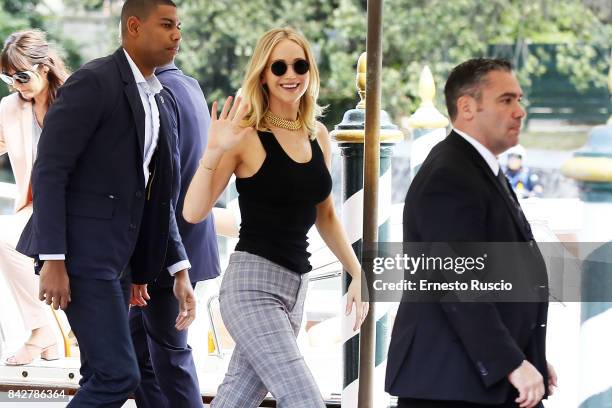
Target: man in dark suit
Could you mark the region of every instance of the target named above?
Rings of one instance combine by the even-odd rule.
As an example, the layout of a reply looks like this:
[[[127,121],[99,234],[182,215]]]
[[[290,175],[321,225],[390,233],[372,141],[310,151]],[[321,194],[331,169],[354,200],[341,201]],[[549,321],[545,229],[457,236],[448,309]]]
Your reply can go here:
[[[525,265],[545,275],[544,265],[528,224],[499,166],[496,156],[518,143],[521,122],[525,112],[521,106],[522,91],[507,61],[492,59],[472,59],[453,68],[445,87],[445,98],[453,129],[449,136],[433,148],[412,183],[406,198],[403,219],[403,242],[527,242],[529,256],[523,259],[512,259],[510,269],[518,274],[525,273]],[[399,396],[399,407],[528,407],[541,406],[541,399],[556,386],[556,374],[545,358],[545,345],[547,302],[441,302],[401,302],[395,322],[390,344],[385,388],[390,394]]]
[[[173,131],[164,100],[157,95],[162,87],[154,75],[154,69],[171,61],[175,56],[180,38],[176,8],[171,0],[126,0],[122,10],[122,46],[113,54],[86,64],[68,79],[46,117],[32,179],[34,210],[33,215],[21,238],[18,248],[22,253],[37,258],[40,269],[40,297],[55,308],[64,309],[79,343],[81,354],[81,387],[69,407],[121,407],[138,385],[140,378],[136,357],[129,330],[128,311],[132,283],[132,303],[143,303],[147,284],[168,273],[175,276],[174,291],[179,301],[176,329],[185,329],[195,317],[195,300],[187,269],[190,265],[179,235],[173,208]]]
[[[130,328],[139,363],[142,380],[134,395],[139,408],[202,407],[202,400],[195,366],[190,348],[187,343],[187,330],[179,331],[174,327],[178,304],[172,293],[173,282],[171,275],[165,275],[154,284],[149,286],[150,301],[146,307],[133,307],[130,311]],[[217,277],[220,271],[216,232],[212,214],[199,224],[186,223],[181,215],[185,193],[196,170],[206,145],[210,116],[202,90],[196,80],[184,74],[172,63],[156,69],[156,75],[164,87],[163,94],[178,129],[178,147],[175,162],[180,164],[180,172],[174,173],[181,187],[176,206],[177,224],[192,267],[189,272],[191,283],[195,286],[196,282]]]

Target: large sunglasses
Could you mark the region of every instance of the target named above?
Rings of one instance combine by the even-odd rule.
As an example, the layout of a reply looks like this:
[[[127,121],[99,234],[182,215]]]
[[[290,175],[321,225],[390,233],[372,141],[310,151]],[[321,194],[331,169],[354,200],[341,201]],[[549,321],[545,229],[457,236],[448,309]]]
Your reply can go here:
[[[304,59],[298,59],[292,64],[288,64],[282,60],[278,60],[273,62],[270,67],[272,73],[276,76],[283,76],[287,71],[289,66],[292,66],[295,73],[299,75],[306,74],[309,70],[309,63]]]
[[[3,73],[0,74],[0,79],[8,85],[13,86],[17,82],[24,84],[28,83],[35,74],[35,72],[40,64],[35,64],[31,70],[21,71],[14,74],[10,75]]]

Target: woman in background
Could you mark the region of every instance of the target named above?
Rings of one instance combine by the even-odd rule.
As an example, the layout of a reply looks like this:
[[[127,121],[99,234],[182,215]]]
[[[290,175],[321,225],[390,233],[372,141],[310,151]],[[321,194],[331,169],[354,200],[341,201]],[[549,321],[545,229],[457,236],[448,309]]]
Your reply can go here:
[[[32,260],[14,250],[22,230],[32,213],[32,198],[30,184],[31,172],[36,155],[37,147],[47,111],[56,98],[57,92],[68,76],[64,63],[49,45],[44,32],[37,30],[28,30],[11,34],[6,40],[0,56],[0,77],[14,92],[0,101],[0,155],[8,153],[17,188],[17,196],[15,202],[15,214],[1,217],[0,242],[0,269],[5,276],[18,307],[27,330],[31,332],[26,343],[4,362],[8,365],[22,365],[31,363],[36,357],[50,360],[58,358],[58,347],[47,305],[38,299],[38,277],[34,273]]]

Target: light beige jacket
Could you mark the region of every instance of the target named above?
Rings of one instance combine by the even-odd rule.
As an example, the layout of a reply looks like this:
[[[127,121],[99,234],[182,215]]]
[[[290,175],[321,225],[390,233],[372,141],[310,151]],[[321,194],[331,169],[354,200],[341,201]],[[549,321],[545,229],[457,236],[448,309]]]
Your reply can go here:
[[[27,102],[20,98],[18,93],[16,92],[0,100],[0,155],[8,153],[16,182],[17,190],[17,196],[15,200],[15,213],[28,205],[28,193],[30,185],[31,175],[33,164],[33,137],[32,133],[33,121],[33,106],[31,102]]]

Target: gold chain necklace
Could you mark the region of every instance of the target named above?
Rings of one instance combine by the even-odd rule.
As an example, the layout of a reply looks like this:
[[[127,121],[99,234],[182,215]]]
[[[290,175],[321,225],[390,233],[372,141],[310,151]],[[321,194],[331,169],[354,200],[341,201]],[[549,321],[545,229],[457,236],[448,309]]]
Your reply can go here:
[[[299,119],[295,120],[291,120],[285,119],[275,114],[269,110],[265,113],[264,118],[268,124],[279,128],[286,129],[292,131],[296,131],[302,129],[302,124]]]

